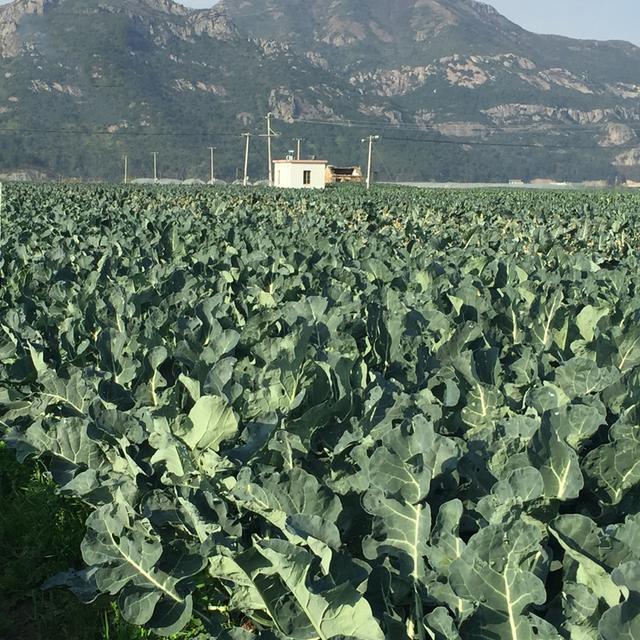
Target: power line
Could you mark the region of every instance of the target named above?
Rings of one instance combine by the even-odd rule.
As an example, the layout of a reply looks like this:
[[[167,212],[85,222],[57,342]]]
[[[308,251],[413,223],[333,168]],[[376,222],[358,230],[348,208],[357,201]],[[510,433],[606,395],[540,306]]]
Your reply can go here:
[[[384,134],[383,140],[410,143],[441,144],[463,146],[492,147],[526,148],[537,149],[566,150],[602,150],[606,147],[595,145],[550,144],[542,143],[494,142],[487,141],[434,138],[392,137]],[[350,128],[363,127],[383,129],[388,128],[394,128],[400,131],[404,129],[400,126],[392,126],[365,124],[346,122],[333,122],[329,121],[296,119],[297,122],[304,122],[308,124],[314,124]],[[629,143],[625,145],[616,145],[614,150],[636,149],[638,144]],[[427,129],[418,129],[407,127],[407,131],[418,133]],[[503,129],[496,129],[494,133],[509,133]],[[587,133],[586,129],[581,128],[574,133]],[[430,130],[439,133],[438,128],[434,127]]]
[[[299,118],[291,118],[296,123],[351,128],[370,128],[415,131],[413,132],[431,131],[440,132],[443,125],[458,123],[442,123],[442,125],[423,125],[408,123],[397,123],[385,122],[377,123],[370,121],[359,121],[353,120],[339,121]],[[588,127],[577,124],[559,122],[547,124],[549,131],[561,129],[574,129],[576,133],[600,132],[609,124],[621,124],[635,130],[634,126],[640,128],[640,121],[636,124],[608,122],[598,125],[593,125]],[[472,123],[480,125],[486,133],[507,133],[511,131],[526,131],[528,125],[519,125],[515,124],[502,126],[492,126],[481,123]]]
[[[605,148],[595,145],[587,146],[585,145],[581,146],[562,144],[554,145],[538,143],[519,143],[497,142],[471,141],[467,141],[440,139],[406,138],[384,136],[384,140],[388,141],[420,143],[429,144],[443,144],[465,146],[492,147],[527,148],[536,149],[541,149],[564,150],[568,149],[575,150],[602,150]],[[637,145],[622,145],[614,147],[616,150],[637,148]]]
[[[121,137],[192,137],[196,138],[211,137],[237,138],[246,135],[239,132],[233,133],[226,131],[175,131],[137,131],[121,130],[117,131],[68,129],[0,128],[0,135],[30,134],[45,135],[104,136]],[[579,145],[517,142],[493,142],[485,140],[467,140],[446,138],[398,137],[383,135],[385,141],[424,144],[435,144],[461,146],[561,150],[602,150],[606,147],[595,145]],[[437,127],[419,127],[412,125],[393,125],[389,123],[376,124],[353,121],[340,122],[297,118],[294,122],[316,125],[351,128],[367,127],[381,130],[390,129],[401,132],[416,133],[428,132],[441,133]],[[612,150],[624,150],[638,148],[638,143],[629,142],[628,144],[611,147]],[[508,128],[495,128],[492,132],[498,134],[509,134]],[[577,131],[566,131],[566,133],[587,133],[591,129],[576,127]],[[601,127],[593,130],[601,131]]]
[[[53,129],[6,128],[0,128],[0,134],[4,133],[9,134],[22,134],[26,133],[41,134],[54,134],[100,136],[119,136],[123,137],[130,136],[153,137],[198,137],[209,136],[232,137],[242,137],[241,133],[201,131],[197,132],[157,132],[129,131],[123,130],[119,131],[91,130]]]
[[[86,130],[61,128],[57,129],[20,128],[0,128],[0,133],[27,133],[50,134],[95,135],[142,136],[177,136],[193,136],[210,135],[236,137],[243,134],[224,131],[163,131],[159,132],[147,131],[131,131],[127,130],[111,131],[102,129]],[[442,126],[455,123],[443,123],[443,125],[416,125],[405,123],[390,123],[366,121],[335,121],[314,119],[294,118],[293,123],[350,128],[374,128],[384,130],[409,131],[417,133],[427,131],[441,132]],[[560,123],[549,125],[549,130],[567,129],[573,129],[575,133],[601,131],[609,124],[621,124],[635,130],[633,124],[623,123],[605,123],[601,126],[583,127],[579,125],[570,125]],[[490,127],[478,122],[485,132],[492,133],[509,133],[513,131],[526,131],[526,125],[510,125],[502,127]],[[640,129],[640,122],[636,126]]]
[[[54,128],[42,129],[17,127],[9,128],[0,128],[0,133],[13,134],[31,133],[36,134],[92,135],[117,136],[168,137],[191,137],[210,136],[237,137],[243,135],[240,131],[233,133],[226,131],[137,131],[126,130],[110,131],[102,129],[85,130],[81,129]],[[349,128],[363,128],[383,130],[404,131],[413,133],[432,132],[442,134],[442,126],[455,123],[444,123],[440,125],[422,125],[405,123],[376,122],[361,120],[351,120],[341,121],[304,118],[292,118],[289,124],[296,123],[312,125]],[[601,132],[609,124],[621,124],[635,131],[634,126],[640,128],[640,122],[635,125],[628,123],[605,123],[588,127],[577,124],[559,123],[548,123],[548,133],[561,130],[568,133],[578,133]],[[507,125],[500,127],[476,123],[482,128],[483,132],[495,134],[519,132],[530,133],[527,129],[527,125]],[[545,130],[537,133],[545,134]]]

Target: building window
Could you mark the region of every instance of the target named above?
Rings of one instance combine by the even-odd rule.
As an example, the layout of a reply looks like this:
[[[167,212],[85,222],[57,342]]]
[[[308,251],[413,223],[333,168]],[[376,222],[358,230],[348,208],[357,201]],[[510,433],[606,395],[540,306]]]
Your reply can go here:
[[[311,171],[306,169],[303,173],[303,185],[311,185]]]

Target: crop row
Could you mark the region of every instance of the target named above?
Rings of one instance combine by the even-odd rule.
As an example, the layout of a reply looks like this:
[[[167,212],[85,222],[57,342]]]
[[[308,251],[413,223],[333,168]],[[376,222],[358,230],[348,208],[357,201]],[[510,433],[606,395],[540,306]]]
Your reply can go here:
[[[42,458],[62,493],[83,501],[90,511],[82,547],[83,565],[51,578],[46,587],[66,586],[88,603],[104,593],[115,599],[126,620],[169,636],[199,616],[213,639],[246,640],[355,638],[360,640],[613,639],[640,636],[640,309],[638,260],[640,199],[633,195],[499,192],[343,191],[301,195],[266,191],[61,187],[11,187],[5,202],[0,260],[0,426],[19,459]]]

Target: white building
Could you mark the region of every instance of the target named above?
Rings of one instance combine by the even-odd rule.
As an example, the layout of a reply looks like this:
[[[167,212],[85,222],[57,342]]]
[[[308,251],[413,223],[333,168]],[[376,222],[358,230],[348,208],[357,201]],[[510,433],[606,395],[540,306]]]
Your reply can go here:
[[[325,189],[325,174],[328,163],[327,161],[313,160],[296,160],[288,159],[286,160],[276,160],[274,163],[275,168],[274,177],[274,186],[281,188],[298,188]]]

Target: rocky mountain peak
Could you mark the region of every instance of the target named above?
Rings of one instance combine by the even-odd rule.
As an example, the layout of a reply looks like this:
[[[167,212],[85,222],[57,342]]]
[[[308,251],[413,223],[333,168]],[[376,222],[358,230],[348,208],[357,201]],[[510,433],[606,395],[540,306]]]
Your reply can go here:
[[[640,125],[640,49],[626,43],[582,41],[533,34],[515,25],[487,4],[473,0],[226,0],[208,9],[190,9],[173,0],[17,0],[0,8],[0,126],[38,130],[45,121],[50,128],[94,128],[120,137],[72,140],[64,153],[65,140],[52,139],[53,157],[65,157],[76,172],[79,150],[110,145],[114,154],[126,151],[128,129],[142,149],[145,131],[169,131],[185,126],[190,131],[251,130],[268,110],[280,117],[283,135],[308,137],[315,153],[350,164],[355,147],[348,124],[365,120],[372,131],[405,126],[410,135],[446,136],[448,147],[432,145],[414,148],[416,162],[407,168],[406,154],[398,152],[396,171],[422,173],[421,162],[430,157],[442,178],[448,174],[440,163],[448,161],[454,173],[468,166],[467,178],[510,177],[517,159],[521,175],[545,169],[549,154],[519,154],[517,144],[490,148],[455,146],[471,140],[488,144],[523,140],[560,146],[559,140],[596,148],[593,154],[568,153],[555,166],[601,175],[635,166]],[[28,145],[19,137],[2,137],[3,158],[34,158]],[[183,158],[188,157],[195,139],[184,136],[163,147]],[[302,120],[344,127],[310,132]],[[230,140],[228,154],[234,154],[235,142]],[[494,153],[492,163],[484,162],[488,152]]]
[[[0,7],[0,15],[4,20],[9,16],[16,16],[22,13],[27,14],[40,14],[44,13],[46,7],[57,2],[57,0],[12,0],[14,1]]]
[[[298,0],[222,0],[218,7],[244,31],[259,39],[286,41],[305,54],[326,59],[336,68],[352,70],[370,66],[393,68],[413,63],[428,51],[437,50],[444,57],[452,46],[461,46],[455,53],[506,53],[502,47],[507,39],[514,40],[525,32],[502,16],[490,5],[472,0],[344,0],[307,0],[303,3]]]
[[[188,15],[192,10],[173,0],[84,0],[81,5],[75,0],[14,0],[8,4],[0,6],[0,20],[17,19],[22,15],[41,15],[57,6],[71,7],[75,9],[81,8],[85,11],[97,10],[114,11],[126,9],[130,11],[138,11],[145,12],[150,11],[164,13],[172,15]]]
[[[136,18],[140,24],[147,25],[148,31],[158,41],[167,42],[173,36],[184,40],[205,36],[225,40],[236,38],[239,33],[230,19],[216,7],[205,9],[191,9],[173,0],[81,0],[14,0],[14,2],[0,7],[0,58],[14,58],[18,56],[23,47],[33,47],[34,28],[43,32],[47,29],[45,22],[33,28],[20,29],[25,19],[50,14],[55,17],[58,10],[63,11],[68,23],[72,28],[75,21],[70,17],[77,13],[79,19],[87,15],[95,15],[97,20],[103,20],[110,15],[126,15],[131,19]]]
[[[48,7],[55,3],[58,0],[16,0],[6,5],[0,6],[0,58],[14,57],[20,49],[20,43],[18,35],[18,26],[21,19],[27,15],[42,15]]]

